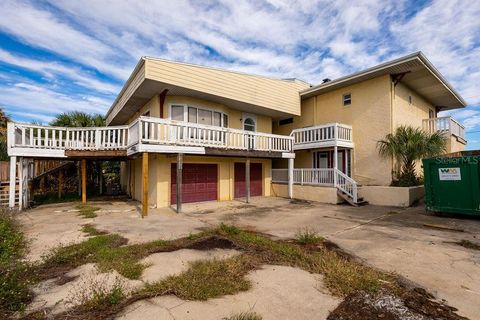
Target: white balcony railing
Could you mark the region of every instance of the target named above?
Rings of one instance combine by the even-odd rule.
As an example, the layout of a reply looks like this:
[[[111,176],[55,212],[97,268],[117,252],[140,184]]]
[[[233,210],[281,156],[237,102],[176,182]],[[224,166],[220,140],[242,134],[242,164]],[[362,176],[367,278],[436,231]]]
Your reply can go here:
[[[135,145],[158,145],[204,147],[227,149],[284,152],[292,153],[293,145],[293,137],[246,131],[220,127],[173,121],[165,119],[146,117],[140,117],[128,126],[80,128],[42,126],[22,123],[8,123],[8,147],[10,155],[35,156],[49,156],[56,157],[64,155],[63,151],[68,150],[126,150]]]
[[[303,185],[315,185],[330,186],[334,186],[334,169],[332,168],[312,169],[314,168],[299,168],[297,169],[293,169],[293,183]],[[288,183],[288,169],[272,169],[272,182]]]
[[[183,146],[190,146],[207,147],[227,149],[285,152],[292,152],[293,144],[293,138],[288,136],[261,133],[221,127],[173,121],[165,119],[146,117],[141,117],[130,125],[131,139],[128,144],[130,145],[137,141],[142,144],[178,145]]]
[[[344,124],[333,123],[331,124],[327,124],[303,128],[295,129],[292,131],[291,135],[294,139],[294,149],[304,149],[316,147],[323,147],[337,145],[350,147],[353,145],[352,138],[352,127]]]
[[[43,126],[19,123],[9,123],[8,129],[9,147],[14,148],[46,149],[55,150],[65,150],[69,149],[76,150],[99,150],[126,149],[127,143],[128,126],[80,128],[60,127]]]
[[[307,168],[299,168],[293,170],[293,184],[306,185],[329,186],[334,187],[346,194],[356,203],[358,199],[358,186],[355,180],[345,174],[338,169],[330,168],[317,169]],[[288,169],[272,169],[272,182],[281,183],[288,183]]]
[[[423,120],[423,129],[430,133],[439,132],[441,133],[453,135],[465,141],[465,127],[453,118],[449,116],[445,117],[426,119]]]

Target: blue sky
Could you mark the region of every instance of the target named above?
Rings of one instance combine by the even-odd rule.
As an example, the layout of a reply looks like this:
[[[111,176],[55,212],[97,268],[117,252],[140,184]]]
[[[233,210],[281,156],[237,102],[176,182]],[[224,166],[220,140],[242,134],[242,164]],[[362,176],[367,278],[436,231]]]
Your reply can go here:
[[[0,7],[0,104],[15,120],[47,123],[56,114],[63,111],[80,110],[93,113],[105,113],[140,57],[145,55],[285,78],[296,77],[317,85],[323,78],[336,78],[421,49],[469,103],[469,107],[451,114],[467,126],[468,149],[480,149],[480,1],[461,0],[417,1],[352,0],[318,1],[263,0],[241,1],[184,1],[180,0],[144,1],[59,0],[51,1],[19,1],[1,0]]]

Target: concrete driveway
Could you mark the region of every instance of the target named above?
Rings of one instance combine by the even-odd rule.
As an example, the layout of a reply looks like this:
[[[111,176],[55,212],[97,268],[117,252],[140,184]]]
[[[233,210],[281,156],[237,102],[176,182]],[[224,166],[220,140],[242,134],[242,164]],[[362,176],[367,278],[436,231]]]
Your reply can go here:
[[[284,198],[255,198],[248,204],[240,201],[199,203],[184,205],[184,213],[176,214],[172,209],[151,209],[148,217],[141,219],[137,203],[121,201],[92,203],[101,208],[97,218],[83,219],[72,213],[73,204],[44,206],[22,213],[20,219],[32,241],[32,259],[38,258],[54,244],[82,241],[85,236],[79,229],[82,224],[89,223],[102,230],[119,233],[129,239],[131,243],[160,239],[178,238],[224,222],[257,230],[279,238],[292,238],[300,230],[308,228],[336,243],[345,250],[359,257],[369,264],[387,271],[394,271],[428,290],[440,299],[445,299],[448,304],[459,309],[459,314],[476,320],[480,312],[480,251],[462,247],[452,242],[467,240],[480,244],[480,219],[473,219],[429,216],[425,215],[423,206],[405,209],[371,206],[356,208],[348,206],[301,202],[291,202]]]
[[[187,206],[185,214],[211,224],[223,221],[254,229],[281,238],[291,238],[300,230],[306,228],[313,229],[345,250],[361,258],[367,263],[383,270],[394,271],[428,290],[440,299],[445,299],[448,304],[459,309],[458,313],[471,319],[478,319],[480,312],[480,251],[466,248],[452,242],[468,240],[480,245],[480,218],[466,218],[429,216],[425,214],[424,206],[403,209],[390,207],[368,206],[356,208],[345,205],[331,205],[315,203],[291,203],[287,199],[271,198],[255,198],[251,204],[237,203],[235,207],[213,205],[209,203]]]

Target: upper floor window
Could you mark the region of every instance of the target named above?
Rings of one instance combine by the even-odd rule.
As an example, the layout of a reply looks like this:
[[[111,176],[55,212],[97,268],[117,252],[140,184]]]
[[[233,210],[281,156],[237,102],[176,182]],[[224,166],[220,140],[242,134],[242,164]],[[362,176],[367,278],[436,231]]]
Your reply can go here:
[[[343,97],[343,106],[346,106],[351,105],[352,101],[352,98],[350,93],[346,94],[344,94]]]
[[[214,110],[203,108],[199,108],[194,106],[176,105],[171,105],[171,120],[182,121],[207,125],[219,126],[228,127],[228,115],[222,112]]]
[[[255,120],[249,117],[244,120],[244,130],[249,131],[255,131]]]

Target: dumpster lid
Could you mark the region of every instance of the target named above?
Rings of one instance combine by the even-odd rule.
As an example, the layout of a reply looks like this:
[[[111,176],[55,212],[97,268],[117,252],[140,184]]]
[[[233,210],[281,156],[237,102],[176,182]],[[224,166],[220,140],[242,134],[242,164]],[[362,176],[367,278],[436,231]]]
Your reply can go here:
[[[479,156],[480,154],[480,150],[468,150],[466,151],[461,151],[449,153],[441,155],[432,158],[451,158],[467,156]]]

